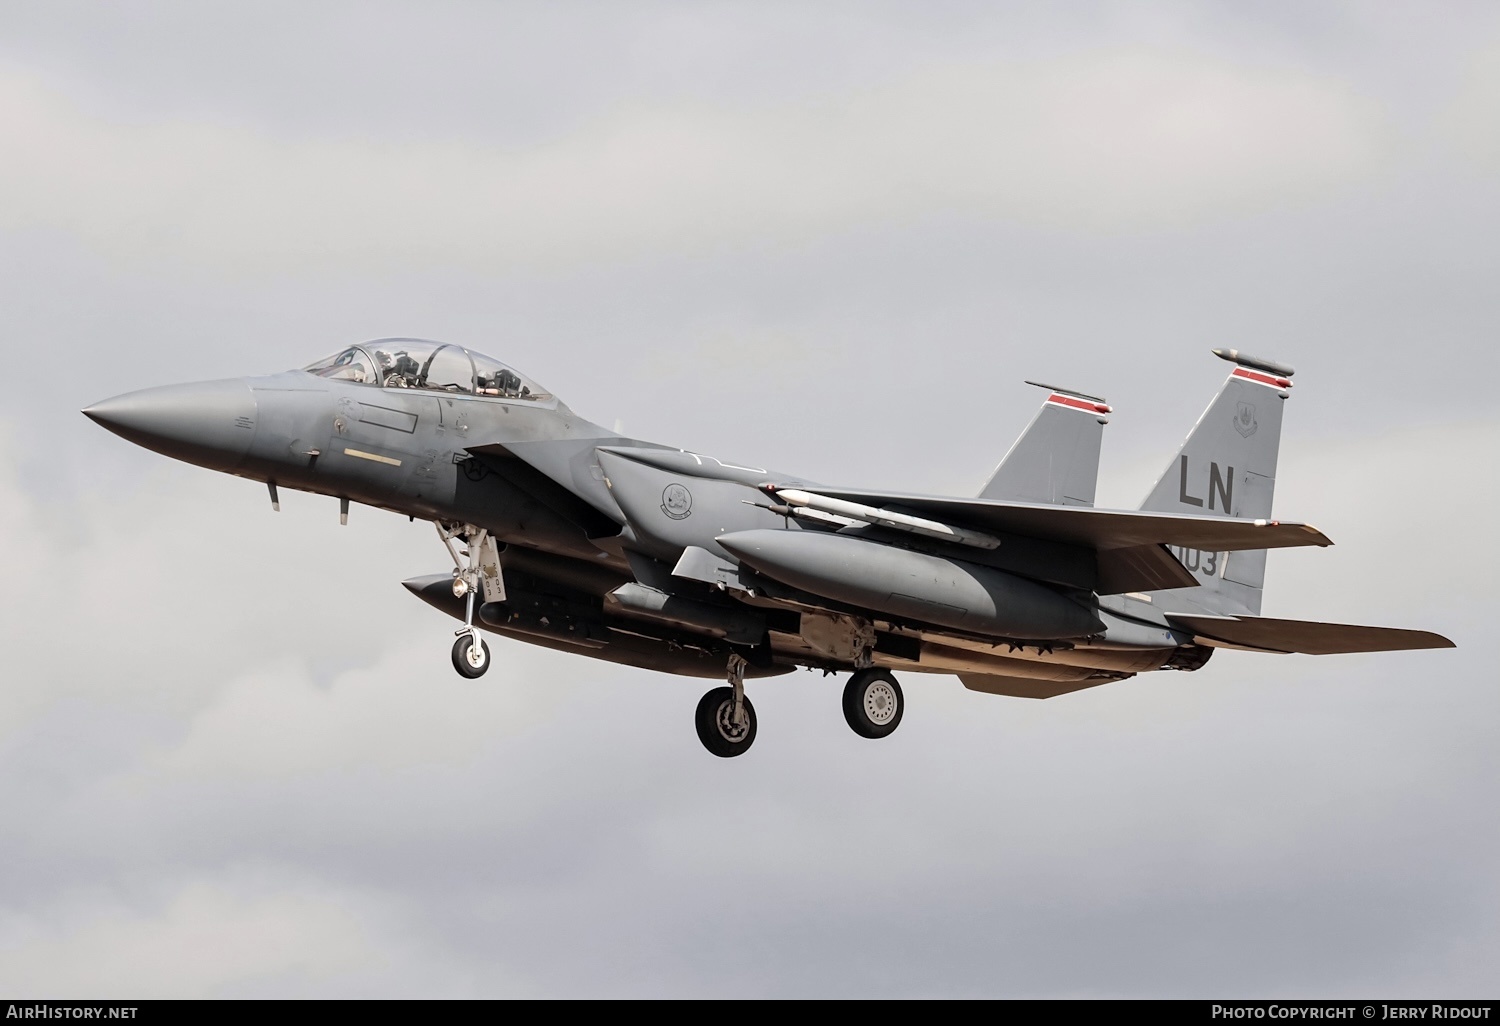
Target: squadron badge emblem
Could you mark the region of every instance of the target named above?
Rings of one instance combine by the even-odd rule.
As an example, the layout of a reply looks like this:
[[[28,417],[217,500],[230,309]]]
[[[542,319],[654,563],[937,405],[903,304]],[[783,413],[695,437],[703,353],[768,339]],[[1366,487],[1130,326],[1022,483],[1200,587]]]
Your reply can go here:
[[[675,520],[681,520],[686,518],[691,514],[692,496],[688,489],[680,483],[674,483],[667,486],[663,493],[661,509],[666,516]]]
[[[1247,438],[1254,434],[1259,427],[1255,417],[1255,408],[1253,404],[1246,402],[1239,402],[1234,420],[1234,427],[1241,436]]]

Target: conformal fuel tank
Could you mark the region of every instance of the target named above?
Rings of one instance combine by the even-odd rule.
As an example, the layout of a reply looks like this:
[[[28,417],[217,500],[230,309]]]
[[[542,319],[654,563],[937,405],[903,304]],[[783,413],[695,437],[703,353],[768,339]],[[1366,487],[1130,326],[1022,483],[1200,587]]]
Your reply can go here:
[[[1044,640],[1084,637],[1105,629],[1093,610],[1035,582],[991,568],[857,538],[812,530],[770,529],[729,533],[716,539],[723,548],[755,570],[775,580],[828,599],[873,610],[897,618],[1021,640]]]

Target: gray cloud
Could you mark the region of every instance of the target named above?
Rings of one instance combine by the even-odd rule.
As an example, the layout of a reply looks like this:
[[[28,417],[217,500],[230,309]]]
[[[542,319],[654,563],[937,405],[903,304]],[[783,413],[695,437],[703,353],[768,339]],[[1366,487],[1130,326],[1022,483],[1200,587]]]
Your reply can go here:
[[[209,262],[229,270],[378,269],[436,260],[501,272],[652,253],[695,254],[726,239],[794,244],[874,218],[892,224],[961,212],[994,220],[1080,231],[1189,222],[1222,210],[1281,203],[1359,177],[1379,156],[1384,142],[1376,114],[1336,80],[1241,66],[1192,54],[1121,49],[1061,60],[937,65],[873,86],[738,111],[705,109],[699,104],[644,109],[633,105],[542,144],[519,148],[461,142],[395,143],[345,138],[289,139],[202,122],[106,123],[25,77],[4,86],[6,131],[29,141],[0,175],[3,194],[26,199],[0,214],[4,227],[56,226],[115,261]]]
[[[1412,23],[1365,7],[1167,5],[1151,11],[950,5],[918,21],[904,8],[448,6],[216,12],[164,5],[70,16],[60,4],[6,9],[0,115],[22,146],[0,169],[0,353],[14,376],[2,403],[0,781],[0,990],[62,995],[1252,995],[1493,994],[1498,975],[1495,690],[1486,652],[1497,551],[1488,534],[1500,422],[1473,385],[1492,377],[1496,219],[1491,15],[1459,4]],[[842,725],[835,682],[807,672],[755,686],[763,730],[752,755],[725,765],[701,752],[688,722],[702,685],[497,641],[493,673],[467,683],[445,664],[450,625],[397,585],[444,562],[429,527],[363,508],[341,529],[331,501],[290,494],[274,516],[260,488],[134,451],[77,416],[79,405],[132,387],[297,366],[350,339],[400,332],[454,338],[517,363],[588,415],[648,437],[835,480],[971,491],[1035,409],[1023,376],[1100,390],[1115,404],[1100,497],[1132,506],[1218,383],[1209,345],[1235,345],[1297,364],[1276,509],[1326,529],[1334,549],[1272,554],[1267,613],[1441,629],[1457,651],[1322,659],[1221,653],[1199,674],[1155,675],[1040,704],[970,694],[949,677],[910,678],[902,732],[874,746]]]

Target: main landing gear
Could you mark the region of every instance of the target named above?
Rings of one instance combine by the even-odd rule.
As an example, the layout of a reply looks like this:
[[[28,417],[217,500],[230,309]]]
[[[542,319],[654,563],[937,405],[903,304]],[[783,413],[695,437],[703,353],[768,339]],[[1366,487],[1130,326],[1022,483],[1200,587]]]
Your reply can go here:
[[[747,664],[745,659],[735,653],[728,658],[728,686],[716,688],[706,693],[698,704],[695,715],[695,724],[699,738],[710,753],[723,758],[738,756],[749,749],[756,735],[756,716],[753,706],[744,694],[743,675]]]
[[[712,689],[703,696],[696,709],[695,724],[700,741],[710,753],[723,758],[738,756],[748,750],[755,738],[757,726],[755,710],[743,690],[744,658],[731,654],[728,664],[728,686]],[[904,696],[896,678],[886,669],[869,668],[856,671],[845,686],[842,698],[843,711],[849,726],[862,737],[873,739],[889,736],[899,726],[904,710]]]
[[[856,734],[869,739],[883,738],[894,732],[901,720],[904,709],[904,698],[900,687],[894,676],[885,669],[871,668],[856,671],[847,683],[843,693],[843,709],[846,720]]]

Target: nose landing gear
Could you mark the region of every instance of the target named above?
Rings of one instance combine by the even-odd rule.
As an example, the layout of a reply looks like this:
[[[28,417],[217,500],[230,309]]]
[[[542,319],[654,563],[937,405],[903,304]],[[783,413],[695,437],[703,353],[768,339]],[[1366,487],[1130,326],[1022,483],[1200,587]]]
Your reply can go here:
[[[485,602],[503,602],[506,597],[496,541],[485,529],[466,524],[461,528],[448,528],[438,522],[438,532],[455,563],[453,587],[454,596],[465,599],[465,626],[455,632],[456,638],[452,651],[452,661],[456,671],[466,678],[475,679],[483,675],[490,666],[490,651],[474,625],[476,597],[482,588]],[[460,537],[467,546],[468,565],[464,564],[452,543],[454,537]]]
[[[716,688],[706,693],[698,704],[695,715],[695,723],[698,735],[705,748],[713,755],[724,758],[738,756],[748,750],[755,738],[757,726],[756,716],[753,706],[744,694],[743,676],[747,663],[740,655],[731,654],[727,666],[729,686]]]

